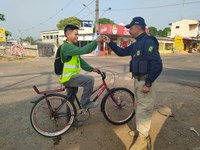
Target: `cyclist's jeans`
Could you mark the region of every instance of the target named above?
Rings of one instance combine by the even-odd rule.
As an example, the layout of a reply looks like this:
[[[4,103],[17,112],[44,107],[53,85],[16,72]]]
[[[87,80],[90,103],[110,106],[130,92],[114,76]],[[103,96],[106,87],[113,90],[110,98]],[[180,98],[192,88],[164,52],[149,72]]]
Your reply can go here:
[[[83,93],[80,101],[81,105],[84,105],[89,101],[92,94],[93,89],[94,85],[94,80],[93,76],[80,74],[78,74],[73,76],[72,76],[70,80],[69,81],[64,83],[65,86],[67,86],[67,96],[71,95],[72,93],[75,94],[78,92],[78,87],[83,87]],[[75,97],[71,97],[70,101],[74,101]]]
[[[145,82],[146,81],[138,81],[136,78],[134,81],[134,92],[137,103],[136,114],[136,125],[137,131],[143,135],[143,136],[147,137],[149,135],[149,131],[151,126],[151,120],[154,107],[155,101],[155,86],[153,83],[152,85],[149,93],[145,94],[141,91],[143,86],[144,86]]]

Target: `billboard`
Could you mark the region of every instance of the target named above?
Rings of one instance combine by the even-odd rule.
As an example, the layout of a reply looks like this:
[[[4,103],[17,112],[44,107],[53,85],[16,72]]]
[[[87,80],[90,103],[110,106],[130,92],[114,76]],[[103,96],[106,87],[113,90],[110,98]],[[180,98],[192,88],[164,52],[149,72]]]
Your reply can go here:
[[[115,35],[128,36],[130,36],[129,31],[129,29],[127,29],[123,26],[119,25],[107,24],[101,24],[99,27],[99,34]]]
[[[0,42],[6,42],[6,32],[4,28],[0,28]]]
[[[125,26],[120,25],[106,24],[100,24],[99,27],[99,34],[113,35],[126,36],[131,36],[129,32],[129,28],[128,30]],[[149,30],[147,27],[146,30],[145,30],[147,34],[149,34]]]
[[[178,48],[179,51],[183,51],[184,47],[183,38],[182,36],[175,36],[174,41],[174,47]]]

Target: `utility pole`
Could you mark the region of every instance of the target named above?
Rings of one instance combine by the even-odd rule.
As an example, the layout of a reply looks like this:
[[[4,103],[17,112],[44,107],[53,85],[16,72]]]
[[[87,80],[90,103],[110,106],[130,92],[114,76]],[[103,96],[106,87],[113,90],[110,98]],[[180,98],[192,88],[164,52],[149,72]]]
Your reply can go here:
[[[99,24],[99,0],[96,0],[95,16],[95,20],[94,33],[94,38],[97,38],[98,34]],[[94,52],[94,55],[97,56],[98,56],[98,45]]]
[[[181,21],[184,17],[184,8],[185,0],[182,1],[182,7],[183,5],[182,9],[183,8],[181,17]]]
[[[99,25],[99,0],[96,0],[96,4],[95,15],[95,33],[98,33]]]

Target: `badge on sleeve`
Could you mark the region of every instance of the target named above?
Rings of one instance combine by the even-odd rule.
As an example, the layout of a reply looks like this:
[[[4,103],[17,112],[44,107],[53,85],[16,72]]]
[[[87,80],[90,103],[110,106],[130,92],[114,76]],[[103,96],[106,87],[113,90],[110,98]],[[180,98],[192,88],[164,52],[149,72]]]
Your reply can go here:
[[[136,53],[137,58],[139,55],[140,57],[140,51],[139,49]]]
[[[154,51],[153,50],[153,46],[150,46],[148,50],[150,52]]]

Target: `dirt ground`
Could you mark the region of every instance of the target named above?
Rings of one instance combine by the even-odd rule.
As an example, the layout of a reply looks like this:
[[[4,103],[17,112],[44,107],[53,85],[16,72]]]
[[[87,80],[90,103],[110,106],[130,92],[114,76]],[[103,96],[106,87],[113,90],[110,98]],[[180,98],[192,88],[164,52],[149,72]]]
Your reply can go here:
[[[6,73],[1,71],[0,75],[1,75],[0,83],[1,87],[0,92],[0,112],[1,116],[0,123],[0,149],[3,150],[61,150],[128,150],[133,140],[127,133],[135,128],[134,117],[131,121],[124,125],[119,126],[113,125],[106,121],[101,112],[99,107],[95,109],[91,110],[91,115],[89,119],[85,121],[83,126],[78,128],[73,127],[62,136],[60,140],[44,137],[36,133],[31,126],[29,117],[32,106],[31,101],[37,99],[38,97],[31,88],[30,82],[38,83],[42,81],[50,80],[38,75],[31,75],[27,79],[27,75],[11,77],[10,75],[4,76]],[[189,129],[192,127],[200,133],[200,89],[195,87],[186,86],[167,82],[157,82],[157,95],[154,113],[153,112],[152,126],[150,134],[152,139],[152,149],[157,150],[200,150],[200,137],[194,132]],[[117,75],[115,86],[125,86],[130,89],[132,89],[133,83],[132,79],[127,75],[126,77],[122,77]],[[168,109],[172,112],[172,116],[165,116],[159,113],[158,110],[163,110],[163,108]],[[13,82],[13,84],[6,84],[6,82]],[[95,86],[99,83],[98,78]],[[21,67],[23,68],[23,63]]]

